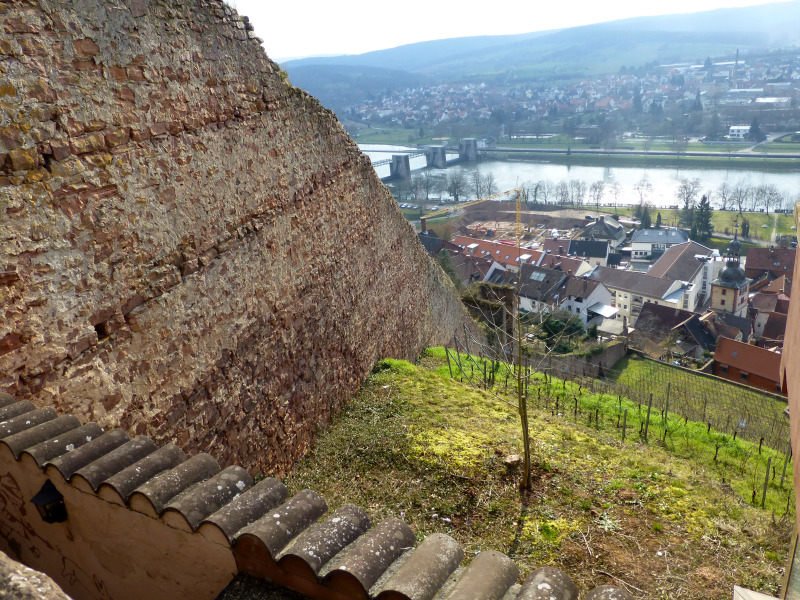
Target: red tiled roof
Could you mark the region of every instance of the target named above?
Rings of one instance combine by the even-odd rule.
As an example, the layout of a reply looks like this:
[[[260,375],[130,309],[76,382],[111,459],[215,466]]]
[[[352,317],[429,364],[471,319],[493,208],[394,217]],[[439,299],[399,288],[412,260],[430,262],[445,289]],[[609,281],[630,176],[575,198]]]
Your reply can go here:
[[[775,382],[779,382],[779,373],[781,354],[751,345],[726,338],[720,337],[717,343],[717,347],[714,358],[717,362]]]
[[[769,248],[755,247],[749,249],[747,255],[745,263],[745,268],[748,273],[759,271],[768,271],[777,277],[789,273],[793,273],[795,261],[796,250],[788,248]]]
[[[553,269],[558,268],[565,273],[576,273],[583,262],[582,260],[565,256],[550,254],[546,254],[539,263],[539,266],[546,268]]]
[[[542,255],[541,251],[524,248],[519,248],[515,245],[510,245],[501,243],[494,241],[484,240],[463,236],[456,236],[454,243],[463,249],[464,255],[486,258],[491,258],[503,264],[514,266],[518,265],[518,258],[526,254],[531,255],[534,262]],[[479,245],[471,254],[466,248],[474,243]]]

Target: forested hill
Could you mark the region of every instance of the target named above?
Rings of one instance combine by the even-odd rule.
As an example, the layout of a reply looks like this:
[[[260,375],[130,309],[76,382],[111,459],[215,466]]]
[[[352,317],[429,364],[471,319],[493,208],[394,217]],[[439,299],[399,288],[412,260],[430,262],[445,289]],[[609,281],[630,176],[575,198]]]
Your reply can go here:
[[[742,57],[774,48],[797,46],[800,41],[800,0],[758,6],[724,9],[699,13],[635,18],[566,29],[516,35],[455,38],[417,43],[363,54],[293,60],[280,65],[289,73],[291,81],[319,98],[325,105],[334,110],[375,93],[427,83],[460,82],[485,82],[489,84],[557,80],[618,71],[622,66],[640,67],[649,62],[666,63],[732,57],[738,49]]]

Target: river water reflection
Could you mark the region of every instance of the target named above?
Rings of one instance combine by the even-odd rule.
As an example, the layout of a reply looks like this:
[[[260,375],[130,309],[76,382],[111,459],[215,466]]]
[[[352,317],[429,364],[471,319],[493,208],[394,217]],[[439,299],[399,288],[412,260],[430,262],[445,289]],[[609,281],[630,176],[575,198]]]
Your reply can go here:
[[[571,166],[547,162],[490,160],[473,163],[466,163],[452,166],[445,170],[433,170],[443,177],[454,168],[464,171],[469,183],[473,171],[478,170],[483,176],[491,174],[499,191],[505,190],[531,182],[546,181],[554,186],[563,181],[577,180],[584,181],[587,192],[592,183],[602,180],[605,184],[602,205],[639,203],[638,183],[644,179],[653,187],[647,192],[646,199],[652,206],[665,207],[678,204],[677,191],[682,179],[700,179],[702,193],[712,192],[712,201],[716,200],[714,193],[724,181],[731,186],[741,183],[751,186],[771,184],[776,186],[785,199],[784,208],[791,208],[795,200],[800,200],[800,160],[796,171],[769,171],[767,163],[764,170],[728,168],[724,169],[680,167],[635,167]],[[365,145],[361,149],[375,162],[391,158],[391,152],[371,152],[377,149],[397,149],[401,147]],[[424,156],[411,159],[412,172],[425,167]],[[379,177],[389,177],[389,165],[376,167]],[[615,199],[612,191],[615,183],[619,188]],[[468,197],[472,198],[474,194],[468,186]],[[590,201],[587,193],[585,203]]]

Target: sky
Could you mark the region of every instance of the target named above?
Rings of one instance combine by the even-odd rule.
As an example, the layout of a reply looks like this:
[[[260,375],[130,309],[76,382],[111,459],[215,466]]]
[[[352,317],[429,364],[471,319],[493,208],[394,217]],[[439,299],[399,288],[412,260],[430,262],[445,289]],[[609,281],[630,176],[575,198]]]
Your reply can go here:
[[[273,2],[266,0],[226,0],[241,14],[249,17],[269,57],[277,61],[309,56],[356,54],[423,41],[466,36],[512,34],[563,28],[640,16],[696,12],[718,8],[766,4],[776,0],[672,0],[668,3],[643,0],[554,0],[494,0],[490,2],[427,0],[369,0],[296,0]]]

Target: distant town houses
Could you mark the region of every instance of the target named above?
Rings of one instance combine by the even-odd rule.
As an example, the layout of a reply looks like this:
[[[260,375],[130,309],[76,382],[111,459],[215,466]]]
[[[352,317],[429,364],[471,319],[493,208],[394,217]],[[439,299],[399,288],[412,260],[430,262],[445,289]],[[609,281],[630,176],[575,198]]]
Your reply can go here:
[[[603,75],[590,79],[557,85],[528,86],[473,83],[460,85],[446,84],[390,91],[382,96],[350,106],[345,111],[348,120],[416,127],[423,126],[494,123],[535,121],[542,118],[579,116],[593,113],[599,115],[615,112],[631,114],[643,113],[660,114],[675,110],[687,114],[693,110],[716,111],[725,127],[726,139],[736,141],[748,137],[752,117],[760,115],[762,124],[778,119],[786,112],[797,109],[800,102],[800,59],[776,56],[750,62],[743,60],[693,64],[656,65],[645,70]],[[592,130],[579,128],[570,132],[593,143],[601,143],[602,131],[596,127]]]
[[[562,221],[558,230],[543,224],[538,235],[528,228],[525,242],[502,238],[502,225],[495,214],[492,229],[464,225],[461,230],[483,236],[457,235],[451,243],[423,233],[420,237],[432,256],[446,250],[464,286],[485,282],[506,285],[517,297],[517,306],[523,313],[538,313],[560,310],[572,315],[586,329],[595,325],[602,336],[626,335],[629,345],[656,360],[691,363],[724,377],[773,392],[778,388],[769,371],[753,365],[748,371],[736,360],[728,340],[747,347],[744,352],[759,364],[772,364],[783,348],[796,250],[772,247],[750,247],[746,259],[741,256],[742,246],[737,233],[722,253],[690,239],[686,230],[672,228],[628,230],[611,217],[599,217],[587,223],[578,220]]]

